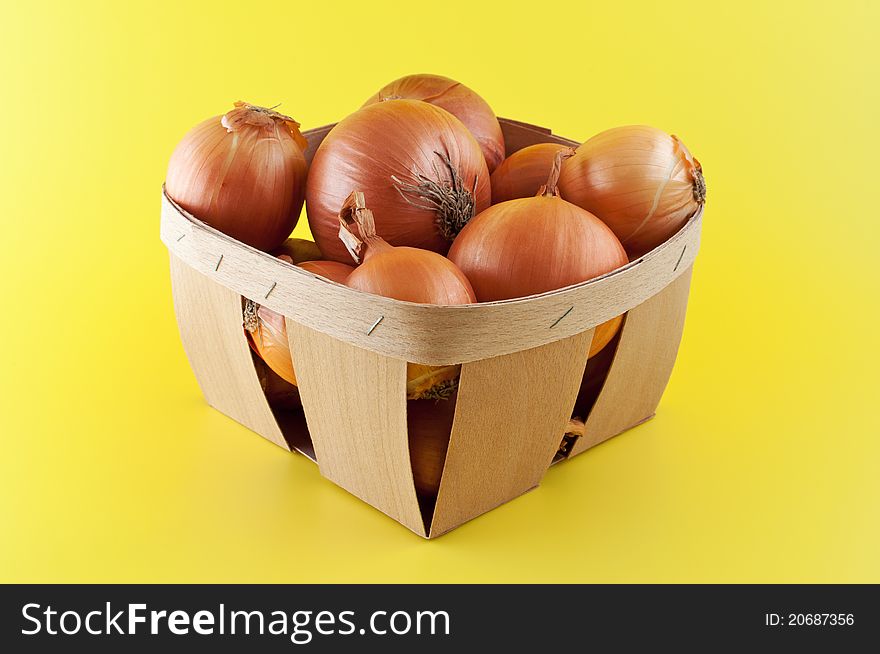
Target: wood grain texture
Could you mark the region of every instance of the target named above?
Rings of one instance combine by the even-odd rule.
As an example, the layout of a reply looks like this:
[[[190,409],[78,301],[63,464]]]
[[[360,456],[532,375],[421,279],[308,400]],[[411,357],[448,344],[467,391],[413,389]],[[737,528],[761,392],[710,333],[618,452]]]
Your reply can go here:
[[[627,311],[657,293],[689,266],[699,248],[700,216],[695,216],[677,235],[641,259],[594,280],[528,298],[455,306],[426,305],[403,302],[347,288],[242,244],[182,212],[163,193],[161,237],[173,255],[216,282],[306,326],[359,347],[393,358],[429,365],[450,365],[498,356],[536,347],[580,333]],[[384,320],[371,334],[367,332],[380,315]],[[564,313],[565,318],[553,326]]]
[[[408,445],[406,410],[406,362],[390,358],[353,346],[287,319],[286,326],[309,430],[321,474],[422,536],[426,535],[414,485]]]
[[[662,291],[629,312],[623,327],[617,351],[604,385],[585,423],[584,435],[575,443],[570,456],[578,454],[648,419],[654,414],[671,375],[683,331],[692,268],[688,267],[678,278]]]
[[[310,166],[316,151],[322,141],[335,125],[336,124],[331,124],[303,132],[303,136],[308,140],[308,147],[304,154],[307,162]]]
[[[452,433],[430,533],[431,537],[439,535],[535,487],[544,475],[557,451],[570,416],[585,368],[592,330],[539,347],[463,365]]]
[[[174,304],[180,334],[184,349],[204,395],[210,405],[283,448],[290,450],[277,424],[261,387],[253,364],[251,352],[243,333],[241,298],[239,294],[202,275],[172,255],[171,260],[171,275]]]

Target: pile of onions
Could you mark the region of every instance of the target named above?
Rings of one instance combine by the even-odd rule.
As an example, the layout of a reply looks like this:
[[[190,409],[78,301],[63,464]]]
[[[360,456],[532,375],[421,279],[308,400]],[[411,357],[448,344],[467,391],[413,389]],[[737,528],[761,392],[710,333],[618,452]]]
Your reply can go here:
[[[547,181],[547,171],[551,169],[557,153],[569,149],[568,146],[552,143],[541,143],[528,146],[512,154],[492,173],[491,178],[492,203],[496,204],[509,200],[521,198],[533,197]]]
[[[480,145],[490,172],[494,170],[504,158],[505,144],[500,125],[492,109],[484,99],[465,85],[446,77],[432,74],[415,74],[403,77],[388,84],[366,102],[364,106],[392,99],[408,99],[424,101],[444,109],[459,119],[470,131]]]
[[[626,264],[628,260],[625,251],[611,230],[593,214],[561,198],[557,190],[557,183],[563,159],[573,152],[569,149],[557,153],[546,184],[535,197],[512,200],[494,205],[474,218],[460,233],[449,252],[449,258],[456,263],[472,284],[477,298],[480,302],[517,298],[547,292],[592,279]],[[596,328],[590,350],[590,356],[601,350],[619,328],[620,317]]]
[[[426,304],[449,305],[469,304],[475,302],[474,291],[469,281],[458,267],[448,259],[434,252],[405,246],[392,246],[376,234],[376,225],[372,212],[366,208],[363,192],[354,192],[347,198],[339,215],[339,236],[354,259],[363,261],[348,277],[345,282],[348,287],[398,300]],[[457,386],[461,366],[430,366],[408,363],[407,372],[407,397],[411,399],[444,398]]]
[[[284,316],[266,307],[257,305],[251,301],[247,301],[245,307],[244,324],[252,344],[257,353],[270,369],[285,381],[295,386],[297,381],[288,339]],[[300,268],[329,279],[343,284],[354,268],[338,262],[322,261],[305,261],[297,264]],[[290,257],[282,254],[279,258],[293,263]]]
[[[579,147],[575,156],[565,162],[559,182],[560,191],[567,200],[595,214],[612,229],[632,259],[641,256],[673,236],[705,202],[706,188],[700,164],[678,138],[650,126],[627,126],[608,130],[593,137]]]
[[[437,401],[423,400],[415,400],[407,402],[408,439],[411,463],[416,490],[420,497],[429,500],[436,498],[440,484],[449,444],[455,411],[456,398],[454,393],[446,400]]]
[[[289,117],[268,109],[237,101],[234,109],[223,115],[206,120],[191,130],[177,146],[170,160],[165,186],[167,194],[181,207],[196,217],[238,240],[267,252],[280,245],[288,236],[297,222],[302,208],[308,166],[304,154],[307,143],[299,131],[299,124]]]
[[[328,133],[315,154],[307,183],[307,213],[311,231],[325,259],[347,262],[351,260],[338,237],[338,209],[353,190],[358,189],[367,194],[372,206],[383,207],[377,219],[377,230],[388,243],[426,249],[445,254],[451,241],[472,216],[490,205],[489,173],[479,145],[464,125],[448,111],[424,102],[400,99],[381,102],[364,107],[340,122]]]

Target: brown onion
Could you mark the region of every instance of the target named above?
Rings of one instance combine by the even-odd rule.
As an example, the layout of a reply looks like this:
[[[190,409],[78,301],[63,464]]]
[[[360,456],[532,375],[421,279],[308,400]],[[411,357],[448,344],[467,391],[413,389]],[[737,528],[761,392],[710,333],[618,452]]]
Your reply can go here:
[[[623,320],[623,315],[619,315],[607,321],[596,326],[594,329],[593,337],[590,345],[588,357],[592,357],[603,349],[613,338],[618,332]]]
[[[268,251],[280,245],[296,225],[302,208],[308,166],[304,154],[307,144],[294,120],[275,111],[236,101],[235,108],[224,115],[206,120],[191,130],[177,146],[170,160],[165,185],[166,192],[176,203],[196,217],[238,240],[259,249]]]
[[[534,295],[579,283],[607,273],[627,263],[626,253],[611,230],[595,216],[559,197],[556,185],[562,160],[571,153],[571,149],[557,153],[546,185],[535,197],[511,200],[493,206],[478,215],[462,230],[449,252],[449,257],[470,280],[479,301],[494,301]],[[619,326],[619,319],[615,318],[596,328],[606,343]],[[590,355],[599,351],[591,347]]]
[[[244,323],[257,354],[265,361],[269,368],[285,381],[297,386],[297,380],[290,349],[284,316],[268,308],[247,300],[245,306]],[[308,261],[297,264],[302,269],[343,284],[354,268],[338,262],[320,261]],[[288,255],[279,255],[283,259],[289,259]]]
[[[469,304],[475,301],[474,291],[468,279],[452,261],[432,251],[403,246],[397,247],[391,245],[378,235],[372,211],[366,208],[364,193],[354,191],[346,200],[340,213],[338,236],[355,260],[362,259],[362,263],[348,277],[345,284],[351,288],[403,301],[426,304],[449,305]],[[351,231],[355,224],[360,238]]]
[[[408,247],[393,247],[376,235],[373,214],[365,205],[363,193],[355,192],[347,199],[342,211],[339,235],[357,261],[363,249],[363,263],[355,269],[345,282],[348,287],[404,301],[428,304],[453,305],[474,303],[474,292],[468,280],[451,261],[434,252]],[[407,395],[408,399],[443,398],[456,388],[460,370],[460,365],[436,366],[407,363]],[[360,238],[354,236],[351,223],[355,224]]]
[[[560,191],[567,200],[593,213],[610,226],[632,258],[637,258],[664,242],[678,231],[705,201],[706,187],[700,164],[678,138],[650,126],[637,125],[611,129],[597,135],[578,147],[576,155],[564,163],[559,182]]]
[[[522,149],[514,153],[505,159],[492,174],[490,178],[493,204],[519,198],[533,197],[546,182],[548,172],[551,168],[557,153],[568,149],[568,146],[554,143],[539,143]]]
[[[311,231],[325,259],[347,262],[351,260],[338,236],[339,226],[338,211],[353,189],[364,191],[372,206],[383,207],[376,224],[378,233],[391,245],[403,245],[446,253],[451,240],[473,215],[490,205],[489,175],[479,146],[462,122],[443,109],[416,100],[391,100],[364,107],[339,123],[329,132],[315,154],[307,183],[307,214]]]
[[[492,109],[484,99],[465,85],[446,77],[429,74],[416,74],[403,77],[388,84],[366,102],[364,106],[391,99],[401,98],[424,101],[444,109],[458,118],[471,132],[479,144],[486,160],[489,172],[493,171],[504,158],[505,144],[500,125]]]
[[[449,399],[437,401],[425,400],[414,400],[407,402],[408,439],[413,476],[417,493],[425,499],[433,499],[437,496],[446,459],[455,411],[455,393]]]

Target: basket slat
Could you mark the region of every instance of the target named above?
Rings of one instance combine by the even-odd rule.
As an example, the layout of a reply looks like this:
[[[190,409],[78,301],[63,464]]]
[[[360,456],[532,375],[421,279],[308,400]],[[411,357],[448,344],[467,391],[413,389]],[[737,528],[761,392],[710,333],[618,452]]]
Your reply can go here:
[[[553,135],[550,129],[534,126],[523,122],[501,118],[499,120],[504,138],[506,154],[508,156],[521,149],[539,143],[554,143],[576,147],[581,143],[566,138]]]
[[[287,331],[308,426],[321,474],[422,536],[426,534],[416,495],[408,446],[406,411],[406,362],[362,349],[286,319]]]
[[[656,409],[672,372],[683,330],[692,269],[688,268],[666,288],[628,313],[615,357],[601,392],[585,424],[585,434],[573,445],[571,457],[616,435],[651,417]]]
[[[243,331],[241,295],[198,273],[186,263],[172,255],[170,259],[173,298],[181,339],[187,356],[208,404],[283,448],[290,450],[271,411],[254,368],[252,356]]]
[[[537,486],[556,453],[573,407],[584,371],[593,329],[580,334],[539,347],[463,365],[452,433],[430,533],[431,537],[439,535]]]

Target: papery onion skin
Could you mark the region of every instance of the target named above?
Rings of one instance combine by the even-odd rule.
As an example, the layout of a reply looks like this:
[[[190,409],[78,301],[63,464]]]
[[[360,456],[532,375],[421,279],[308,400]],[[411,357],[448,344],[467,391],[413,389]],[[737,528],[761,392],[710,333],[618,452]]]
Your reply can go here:
[[[627,263],[626,254],[611,230],[592,214],[559,198],[539,196],[513,200],[492,206],[477,216],[462,230],[449,252],[449,258],[458,265],[473,286],[478,301],[483,302],[523,297],[551,291],[588,280],[611,271]]]
[[[480,95],[461,83],[443,76],[430,74],[415,74],[400,78],[388,84],[366,102],[364,106],[388,100],[401,98],[424,101],[444,109],[458,118],[471,131],[481,148],[490,173],[503,161],[505,151],[504,139],[500,125],[494,112],[490,106]]]
[[[366,106],[337,124],[328,134],[316,152],[309,174],[306,205],[310,229],[325,258],[349,264],[352,260],[338,237],[338,210],[353,189],[364,191],[371,206],[383,208],[377,218],[377,232],[390,244],[414,247],[445,253],[451,240],[463,224],[491,202],[488,170],[479,145],[464,125],[448,112],[425,102],[400,99]],[[438,211],[422,198],[399,190],[394,178],[405,184],[414,183],[414,174],[420,174],[448,189],[452,177],[442,158],[447,156],[460,181],[454,198],[462,202],[472,199],[472,208],[468,211]]]
[[[492,174],[491,179],[492,203],[496,204],[513,199],[533,197],[545,183],[557,152],[565,150],[570,146],[553,143],[539,143],[524,148],[512,154],[504,160]]]
[[[264,251],[272,250],[284,241],[297,223],[303,203],[308,166],[304,154],[307,143],[300,133],[298,123],[276,112],[243,103],[236,103],[236,108],[224,115],[211,118],[194,127],[177,146],[170,159],[165,186],[167,194],[179,205],[197,218],[240,241]]]
[[[678,231],[705,201],[706,189],[701,166],[679,139],[653,127],[637,125],[610,129],[595,136],[577,148],[577,154],[564,163],[559,183],[560,192],[569,201],[593,213],[611,227],[632,259],[638,258],[667,240]]]
[[[259,356],[268,366],[274,372],[285,381],[296,386],[297,381],[290,350],[284,316],[261,305],[257,310],[258,324],[256,328],[250,335],[255,348]]]

